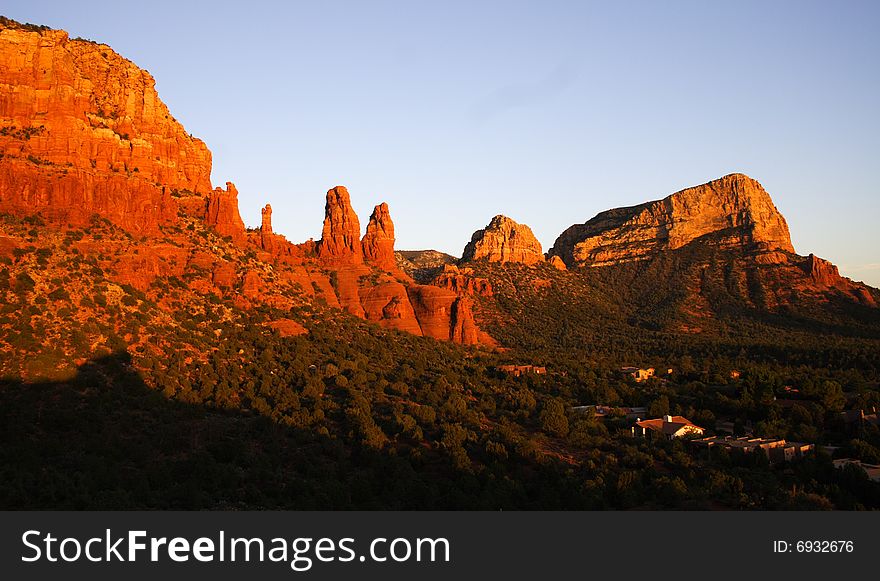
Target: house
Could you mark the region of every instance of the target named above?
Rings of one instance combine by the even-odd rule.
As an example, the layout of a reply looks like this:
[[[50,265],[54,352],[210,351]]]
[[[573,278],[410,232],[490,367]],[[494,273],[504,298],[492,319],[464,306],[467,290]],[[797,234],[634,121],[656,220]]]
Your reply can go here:
[[[502,365],[497,368],[500,372],[517,377],[527,374],[531,374],[542,375],[547,373],[546,367],[542,367],[529,365]]]
[[[761,438],[749,436],[740,437],[722,436],[712,436],[691,441],[692,445],[705,448],[719,447],[729,450],[738,450],[744,453],[752,453],[758,450],[763,450],[767,455],[771,463],[788,462],[805,456],[815,448],[814,444],[787,441],[779,438]]]
[[[856,410],[847,410],[839,413],[845,424],[850,425],[855,425],[859,427],[865,426],[867,424],[880,425],[880,421],[878,421],[878,415],[875,408],[870,411],[873,413],[866,414],[864,409],[860,409]]]
[[[661,418],[637,421],[632,428],[632,434],[635,436],[645,437],[651,432],[662,435],[668,439],[681,438],[679,437],[694,435],[703,435],[704,429],[694,424],[689,420],[681,416],[674,416],[666,415]]]
[[[786,442],[783,446],[772,449],[768,455],[770,463],[789,462],[797,458],[802,458],[815,449],[814,444],[795,442]]]
[[[853,465],[863,470],[871,481],[880,483],[880,465],[871,464],[865,463],[859,460],[850,458],[846,458],[842,459],[837,459],[833,460],[834,468],[841,469],[848,465]]]
[[[619,370],[623,375],[633,378],[637,382],[642,382],[647,380],[654,376],[655,372],[655,368],[648,368],[644,369],[635,367],[624,367]]]

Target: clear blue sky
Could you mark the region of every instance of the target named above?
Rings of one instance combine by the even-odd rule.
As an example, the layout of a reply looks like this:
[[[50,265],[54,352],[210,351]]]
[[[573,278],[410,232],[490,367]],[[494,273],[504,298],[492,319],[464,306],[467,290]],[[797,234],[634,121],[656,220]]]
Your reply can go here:
[[[636,204],[739,170],[761,181],[788,220],[796,250],[832,259],[846,275],[880,286],[880,36],[880,2],[451,2],[356,2],[28,1],[6,0],[0,11],[13,19],[54,26],[107,44],[154,74],[160,95],[190,132],[204,139],[214,154],[213,183],[236,182],[245,223],[259,225],[259,207],[270,201],[275,229],[297,242],[320,235],[325,190],[339,183],[348,186],[363,224],[375,202],[389,202],[401,249],[435,248],[458,255],[472,233],[499,212],[530,225],[547,250],[561,230],[611,207]]]

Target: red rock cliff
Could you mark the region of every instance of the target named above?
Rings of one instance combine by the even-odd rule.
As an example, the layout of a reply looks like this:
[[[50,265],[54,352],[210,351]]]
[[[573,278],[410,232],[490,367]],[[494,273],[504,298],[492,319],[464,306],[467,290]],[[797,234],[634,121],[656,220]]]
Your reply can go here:
[[[210,191],[211,155],[204,143],[191,137],[173,117],[157,95],[153,77],[103,44],[70,39],[65,31],[51,30],[34,31],[6,22],[0,31],[0,211],[39,212],[51,218],[84,224],[92,214],[99,214],[137,234],[154,234],[159,224],[176,221],[176,206],[168,190],[187,190],[206,194]]]

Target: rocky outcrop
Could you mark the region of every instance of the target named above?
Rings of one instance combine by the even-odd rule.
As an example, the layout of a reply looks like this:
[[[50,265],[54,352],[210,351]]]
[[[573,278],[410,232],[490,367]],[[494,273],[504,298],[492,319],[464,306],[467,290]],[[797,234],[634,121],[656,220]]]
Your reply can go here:
[[[225,261],[222,261],[213,266],[212,273],[212,283],[217,287],[223,289],[230,289],[237,283],[237,270],[234,263]]]
[[[260,244],[263,249],[271,253],[274,248],[274,234],[272,228],[271,215],[272,217],[272,209],[270,204],[266,204],[261,210]]]
[[[103,44],[70,39],[65,31],[43,29],[36,31],[5,22],[0,29],[0,211],[41,214],[53,219],[83,226],[94,213],[105,217],[134,234],[149,235],[156,233],[159,225],[174,222],[178,212],[170,191],[185,190],[206,194],[210,192],[211,155],[204,143],[191,137],[169,112],[156,93],[154,78]]]
[[[474,276],[473,269],[469,268],[459,267],[452,265],[445,265],[440,274],[430,283],[436,286],[450,290],[458,294],[477,295],[486,297],[490,297],[493,295],[491,284],[487,279]]]
[[[389,281],[361,290],[361,303],[363,307],[366,319],[377,323],[384,327],[407,332],[417,335],[423,334],[410,302],[404,285],[395,281]]]
[[[462,261],[486,260],[490,262],[532,264],[545,261],[541,246],[528,226],[520,224],[502,215],[497,215],[491,221],[487,227],[474,233],[471,240],[465,247],[462,257]]]
[[[837,287],[843,280],[839,273],[838,268],[828,261],[817,257],[811,253],[804,263],[803,268],[813,282],[819,285],[830,287]]]
[[[555,255],[550,257],[548,261],[550,265],[558,270],[563,271],[568,270],[563,260],[558,256]]]
[[[281,337],[293,337],[307,334],[308,330],[296,321],[284,318],[265,323],[266,326],[278,332]]]
[[[245,226],[239,212],[238,203],[238,191],[231,182],[226,182],[227,189],[216,188],[209,195],[204,218],[207,224],[213,227],[221,236],[230,236],[234,243],[241,245],[246,237]]]
[[[405,288],[423,336],[469,345],[496,346],[495,341],[487,334],[479,329],[475,321],[473,310],[473,299],[468,296],[460,296],[455,292],[430,285],[411,285]]]
[[[463,296],[456,299],[452,306],[451,323],[451,340],[456,343],[467,345],[474,345],[479,343],[479,330],[474,320],[472,305],[472,300],[468,297]]]
[[[586,223],[572,226],[559,236],[549,254],[560,257],[568,266],[599,266],[649,258],[659,252],[678,249],[698,240],[724,247],[735,247],[754,252],[793,252],[787,224],[774,205],[769,195],[758,182],[742,174],[732,174],[703,185],[685,189],[660,200],[631,207],[614,209],[601,213]]]
[[[177,204],[168,189],[118,175],[98,176],[79,171],[58,169],[3,155],[0,159],[0,211],[22,216],[38,214],[53,222],[87,227],[93,215],[99,215],[137,236],[151,236],[158,233],[160,225],[173,224],[177,219]]]
[[[282,264],[295,269],[300,269],[306,261],[307,256],[314,257],[315,251],[314,242],[310,241],[302,244],[294,244],[288,241],[284,236],[274,233],[272,225],[272,208],[270,204],[266,204],[261,210],[261,225],[259,231],[251,236],[250,241],[262,251],[257,253],[258,257],[262,260],[273,263],[277,266]],[[295,282],[310,294],[308,277],[300,271]]]
[[[429,285],[412,285],[407,287],[407,293],[422,332],[427,337],[449,341],[452,337],[452,306],[459,296],[455,292]]]
[[[319,258],[330,263],[343,263],[358,264],[363,262],[363,256],[360,237],[360,224],[358,218],[351,205],[349,193],[344,186],[337,186],[327,192],[324,221],[321,240],[317,243],[317,251]]]
[[[839,274],[838,267],[828,261],[811,254],[799,265],[808,278],[806,285],[798,285],[794,279],[788,285],[796,287],[800,286],[809,289],[823,291],[838,291],[862,304],[869,306],[876,306],[876,302],[869,288],[863,284],[855,282]]]
[[[362,251],[365,260],[386,271],[397,271],[397,266],[394,250],[395,236],[393,223],[391,219],[387,202],[376,205],[370,217],[362,243]]]

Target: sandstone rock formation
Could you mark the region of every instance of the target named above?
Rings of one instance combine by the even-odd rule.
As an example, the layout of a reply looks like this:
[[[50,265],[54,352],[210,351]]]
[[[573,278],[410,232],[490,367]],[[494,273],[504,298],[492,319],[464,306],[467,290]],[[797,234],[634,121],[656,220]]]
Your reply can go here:
[[[452,336],[452,306],[458,297],[455,292],[428,285],[412,285],[407,287],[407,293],[422,332],[425,336],[443,340],[450,340]]]
[[[365,318],[370,321],[376,322],[384,327],[407,332],[417,335],[423,334],[410,302],[404,285],[395,281],[390,281],[362,290],[360,299],[365,313]]]
[[[344,186],[336,186],[327,192],[325,208],[325,216],[322,233],[322,237],[317,246],[318,257],[329,262],[358,264],[363,262],[359,220],[351,205],[349,193]]]
[[[842,278],[839,274],[838,268],[828,261],[817,257],[811,253],[807,258],[804,264],[804,269],[814,283],[829,287],[833,287],[838,285],[842,282]]]
[[[452,306],[451,335],[451,340],[456,343],[468,345],[473,345],[479,343],[479,331],[474,320],[472,308],[472,299],[463,296],[456,299]]]
[[[840,275],[837,266],[828,261],[818,257],[811,253],[800,265],[802,269],[807,276],[809,281],[806,287],[822,291],[836,290],[848,295],[858,302],[870,306],[876,306],[876,303],[868,287]]]
[[[502,263],[513,262],[527,264],[532,264],[545,261],[541,246],[528,226],[516,222],[502,215],[497,215],[491,221],[487,227],[474,233],[471,240],[465,247],[462,257],[462,261],[470,261],[484,259],[490,262],[498,262]]]
[[[549,264],[558,270],[564,271],[568,269],[567,268],[563,260],[558,256],[554,255],[549,258]]]
[[[222,261],[215,265],[212,272],[212,281],[215,286],[224,289],[230,289],[235,285],[237,278],[236,268],[234,264],[230,262]]]
[[[459,294],[477,295],[487,297],[489,297],[493,295],[491,284],[487,279],[474,276],[473,269],[469,268],[462,268],[452,265],[445,265],[440,273],[430,284],[450,290]]]
[[[386,271],[396,271],[397,267],[394,251],[395,234],[387,203],[382,203],[375,207],[370,217],[365,234],[362,240],[362,250],[365,260]]]
[[[272,209],[270,204],[266,204],[261,210],[261,218],[260,237],[261,247],[271,253],[274,247],[274,238],[271,221]]]
[[[83,225],[96,212],[135,234],[154,234],[160,224],[174,222],[177,212],[170,190],[187,190],[206,194],[210,192],[211,155],[204,143],[191,137],[173,117],[157,95],[153,77],[105,45],[70,39],[65,31],[47,30],[34,31],[6,22],[0,31],[0,210],[21,213],[40,213],[52,219]]]
[[[276,320],[266,323],[266,326],[269,327],[278,332],[281,337],[290,337],[303,335],[308,333],[308,330],[299,323],[291,319],[285,319]]]
[[[648,258],[660,251],[678,249],[699,239],[719,245],[760,252],[779,251],[793,253],[787,223],[772,202],[769,195],[758,182],[742,174],[731,174],[706,184],[682,190],[661,200],[626,208],[617,208],[601,213],[586,223],[572,226],[559,236],[549,254],[560,257],[568,266],[599,266]]]
[[[213,226],[220,235],[232,237],[234,243],[242,244],[246,237],[245,226],[239,212],[238,203],[238,191],[231,182],[226,182],[227,189],[216,188],[209,195],[205,215],[205,220],[208,225]]]

